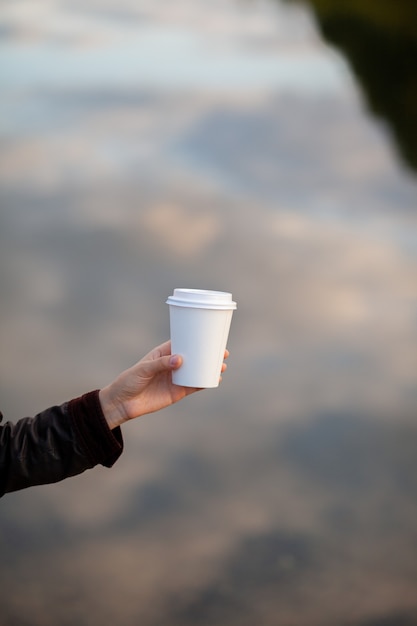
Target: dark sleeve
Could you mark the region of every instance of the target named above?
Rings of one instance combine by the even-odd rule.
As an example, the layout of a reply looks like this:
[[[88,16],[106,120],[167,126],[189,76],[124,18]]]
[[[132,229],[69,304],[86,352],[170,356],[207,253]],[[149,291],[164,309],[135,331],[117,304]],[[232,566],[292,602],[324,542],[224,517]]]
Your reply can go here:
[[[123,452],[123,440],[120,428],[110,430],[104,417],[96,390],[62,405],[49,408],[33,417],[23,418],[15,424],[8,422],[0,426],[0,496],[7,492],[15,491],[31,486],[57,482],[71,476],[77,475],[98,464],[111,467]]]

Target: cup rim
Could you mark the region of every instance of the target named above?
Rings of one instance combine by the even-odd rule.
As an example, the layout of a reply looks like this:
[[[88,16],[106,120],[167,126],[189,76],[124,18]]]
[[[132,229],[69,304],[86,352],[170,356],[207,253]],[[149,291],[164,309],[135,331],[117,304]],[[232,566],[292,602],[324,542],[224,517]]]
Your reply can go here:
[[[166,303],[173,306],[188,308],[216,309],[221,310],[233,310],[237,308],[237,304],[232,299],[232,294],[229,292],[210,290],[185,288],[175,288],[172,295],[168,297]]]

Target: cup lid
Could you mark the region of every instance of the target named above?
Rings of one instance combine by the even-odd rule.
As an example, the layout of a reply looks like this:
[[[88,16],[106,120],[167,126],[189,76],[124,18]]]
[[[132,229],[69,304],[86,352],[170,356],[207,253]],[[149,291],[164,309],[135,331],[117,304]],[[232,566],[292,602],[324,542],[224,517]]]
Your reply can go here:
[[[236,302],[232,301],[232,294],[227,292],[216,291],[196,289],[180,288],[174,289],[173,295],[168,297],[166,303],[170,305],[194,308],[219,309],[222,310],[233,310],[237,308]]]

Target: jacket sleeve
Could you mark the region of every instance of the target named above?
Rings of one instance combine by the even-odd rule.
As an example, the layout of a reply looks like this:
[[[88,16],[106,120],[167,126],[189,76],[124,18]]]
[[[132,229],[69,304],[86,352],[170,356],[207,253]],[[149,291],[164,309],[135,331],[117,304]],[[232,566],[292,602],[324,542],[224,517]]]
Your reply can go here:
[[[110,467],[116,462],[123,450],[123,440],[120,428],[110,430],[102,412],[97,389],[62,405],[49,408],[33,417],[23,418],[15,424],[8,422],[0,426],[0,497],[5,493],[22,489],[31,486],[57,482],[80,473],[99,464]]]

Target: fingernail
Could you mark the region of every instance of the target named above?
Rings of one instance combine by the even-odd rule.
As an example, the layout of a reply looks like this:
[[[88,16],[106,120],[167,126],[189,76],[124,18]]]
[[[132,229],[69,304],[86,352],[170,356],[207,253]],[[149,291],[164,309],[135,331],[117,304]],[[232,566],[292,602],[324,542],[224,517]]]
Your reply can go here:
[[[173,367],[177,367],[180,363],[180,357],[177,355],[172,355],[170,359],[170,365]]]

